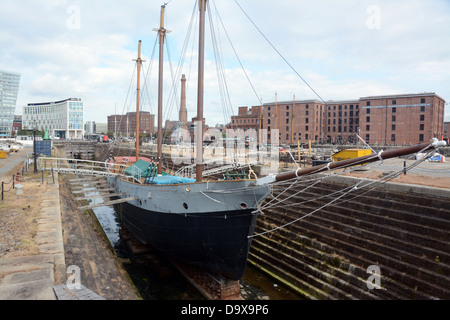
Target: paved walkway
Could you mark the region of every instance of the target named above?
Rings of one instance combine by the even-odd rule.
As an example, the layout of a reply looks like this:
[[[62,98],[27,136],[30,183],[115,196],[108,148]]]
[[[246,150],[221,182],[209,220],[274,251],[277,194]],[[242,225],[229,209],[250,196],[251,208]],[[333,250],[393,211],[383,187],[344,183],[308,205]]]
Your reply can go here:
[[[28,147],[29,148],[24,148],[18,152],[14,153],[10,153],[6,159],[0,159],[0,180],[12,179],[12,176],[7,175],[14,167],[20,163],[24,163],[24,162],[27,158],[28,153],[32,153],[32,148]]]
[[[0,258],[0,271],[7,275],[1,280],[0,287],[0,300],[56,300],[56,296],[53,288],[55,284],[60,284],[65,278],[65,262],[60,210],[59,199],[59,185],[56,178],[56,183],[48,185],[41,204],[39,218],[37,219],[38,229],[35,238],[39,248],[39,255],[4,258]]]

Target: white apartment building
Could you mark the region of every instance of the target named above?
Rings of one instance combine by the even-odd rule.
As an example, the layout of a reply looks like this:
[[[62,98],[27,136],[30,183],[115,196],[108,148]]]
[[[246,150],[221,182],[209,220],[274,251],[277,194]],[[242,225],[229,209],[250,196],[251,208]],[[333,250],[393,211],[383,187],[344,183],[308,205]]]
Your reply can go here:
[[[11,137],[17,98],[19,88],[20,78],[20,74],[13,73],[0,70],[0,137]]]
[[[71,140],[82,140],[84,135],[84,103],[78,98],[71,98],[66,100],[53,102],[41,103],[32,103],[23,107],[22,129],[35,129],[43,131],[48,131],[51,138],[57,138]]]

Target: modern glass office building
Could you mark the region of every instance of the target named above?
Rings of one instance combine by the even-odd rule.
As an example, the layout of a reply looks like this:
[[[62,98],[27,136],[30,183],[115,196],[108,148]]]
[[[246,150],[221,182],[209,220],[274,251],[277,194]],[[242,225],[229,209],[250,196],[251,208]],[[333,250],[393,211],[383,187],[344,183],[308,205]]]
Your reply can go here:
[[[14,115],[16,106],[16,102],[19,88],[20,80],[20,74],[13,73],[0,70],[0,137],[10,137],[12,133],[12,129],[14,120]]]
[[[84,133],[84,103],[78,98],[71,98],[66,100],[53,102],[39,103],[33,103],[26,105],[23,109],[22,127],[25,129],[36,129],[42,131],[48,131],[51,137],[72,140],[79,140],[83,139]]]

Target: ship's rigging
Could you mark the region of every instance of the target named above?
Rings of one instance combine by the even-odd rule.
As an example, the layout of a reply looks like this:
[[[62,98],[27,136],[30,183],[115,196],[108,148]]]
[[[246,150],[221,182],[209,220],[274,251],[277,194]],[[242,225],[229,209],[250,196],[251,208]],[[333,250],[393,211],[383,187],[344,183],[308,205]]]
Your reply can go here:
[[[443,145],[434,142],[413,151],[413,154],[426,150],[426,155],[412,164],[378,180],[371,180],[372,170],[355,185],[335,192],[326,196],[322,196],[303,202],[292,203],[287,201],[310,188],[333,174],[335,169],[344,169],[347,165],[335,168],[329,165],[313,168],[306,175],[305,170],[297,170],[279,180],[276,178],[269,182],[272,186],[272,192],[277,193],[271,200],[265,202],[251,214],[258,214],[263,213],[265,209],[275,206],[279,207],[300,206],[315,200],[327,200],[328,202],[290,222],[262,233],[248,236],[251,238],[275,231],[302,220],[328,206],[349,201],[348,195],[352,195],[354,199],[420,164],[438,148]],[[225,123],[229,120],[233,112],[229,89],[226,78],[226,70],[219,38],[217,30],[221,26],[228,41],[250,86],[258,101],[262,106],[262,101],[258,94],[256,89],[232,42],[222,19],[213,0],[200,2],[208,12],[209,21],[217,75]],[[161,16],[161,27],[157,29],[159,41],[162,45],[166,44],[170,71],[172,78],[172,88],[165,108],[161,108],[162,100],[158,101],[158,136],[162,135],[162,118],[164,109],[164,118],[169,119],[173,109],[179,99],[177,94],[181,76],[188,54],[188,48],[194,49],[194,40],[192,46],[189,43],[193,34],[193,29],[196,24],[197,17],[199,4],[196,2],[194,6],[176,71],[173,70],[170,47],[167,43],[166,32],[163,26],[163,12]],[[326,102],[309,83],[295,69],[247,14],[239,3],[235,0],[236,4],[263,37],[290,68],[314,93],[324,103]],[[158,37],[154,44],[149,67],[145,76],[144,92],[148,92],[150,77]],[[370,161],[382,163],[383,159],[382,152],[370,155]],[[300,185],[305,186],[294,194],[283,196],[286,191]],[[216,202],[221,202],[214,198],[214,192],[200,192],[204,197]],[[188,81],[191,77],[191,72],[194,54],[190,53],[190,63],[187,68]],[[210,218],[218,219],[219,218],[226,219],[228,215],[211,215]],[[162,46],[160,45],[160,66],[163,62]],[[201,121],[203,117],[203,110],[197,114],[197,119]],[[201,169],[197,174],[197,181],[202,181]],[[215,14],[211,12],[210,2],[214,4]],[[318,177],[315,173],[324,172],[326,174]],[[199,56],[199,62],[205,61],[203,56]],[[196,214],[186,214],[186,216],[196,217]],[[201,143],[197,145],[197,150],[202,148]],[[158,157],[161,158],[161,152],[158,148]],[[158,94],[159,99],[163,98],[162,94]],[[366,142],[355,133],[361,141]],[[163,87],[160,81],[159,90]],[[162,81],[162,75],[160,74],[159,80]],[[199,92],[199,97],[204,95]],[[203,100],[198,102],[203,105]],[[157,172],[161,173],[160,167]],[[305,174],[306,178],[300,175]],[[202,76],[198,76],[199,81]],[[349,163],[348,166],[354,165]],[[168,3],[163,6],[165,8]],[[200,52],[204,51],[200,48]]]

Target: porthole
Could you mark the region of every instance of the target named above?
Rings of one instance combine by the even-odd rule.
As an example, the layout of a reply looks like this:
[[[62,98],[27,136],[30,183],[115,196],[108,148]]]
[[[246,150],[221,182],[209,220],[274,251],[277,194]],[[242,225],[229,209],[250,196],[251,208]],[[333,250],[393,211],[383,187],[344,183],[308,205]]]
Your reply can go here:
[[[183,203],[183,207],[186,209],[188,209],[188,205],[185,203]]]
[[[244,202],[243,201],[240,205],[241,209],[247,209],[247,204]]]

